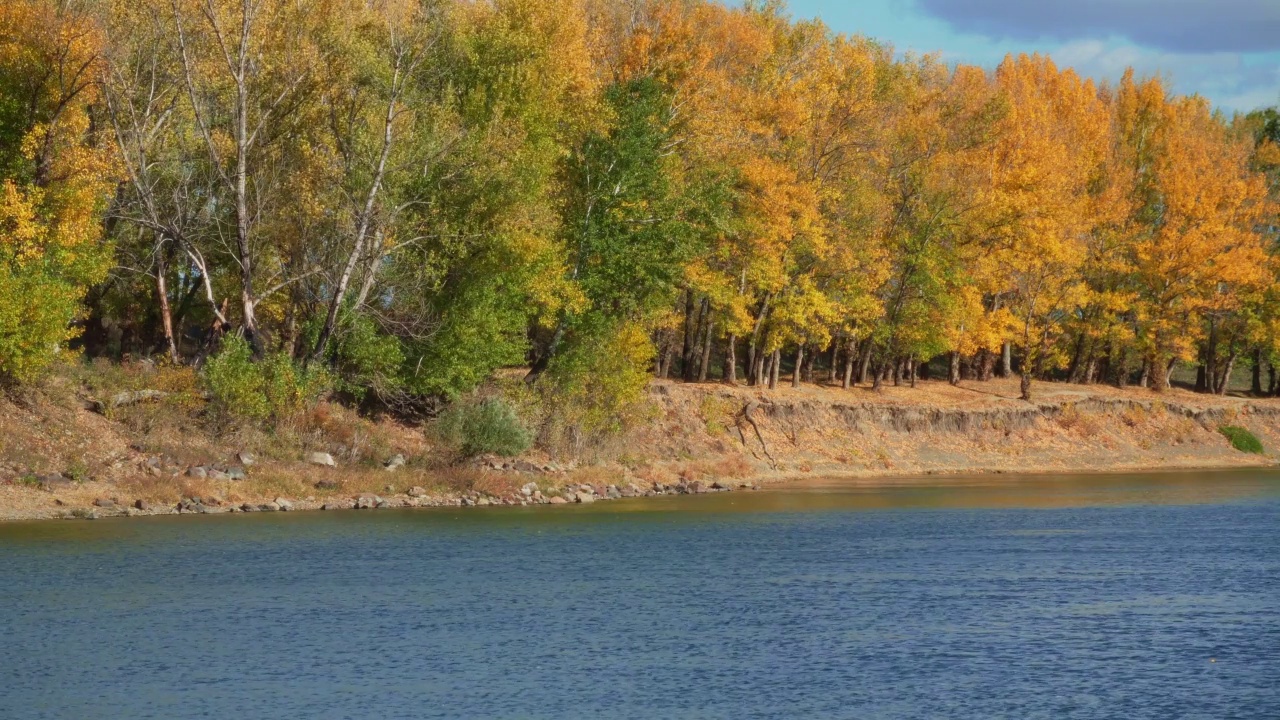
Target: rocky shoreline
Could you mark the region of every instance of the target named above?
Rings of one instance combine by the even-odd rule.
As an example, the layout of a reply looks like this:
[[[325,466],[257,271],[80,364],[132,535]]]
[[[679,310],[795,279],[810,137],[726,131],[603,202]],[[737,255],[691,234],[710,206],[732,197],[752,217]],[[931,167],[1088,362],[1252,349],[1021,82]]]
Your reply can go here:
[[[415,486],[402,493],[390,493],[385,496],[367,492],[338,499],[331,497],[321,500],[313,496],[300,499],[280,497],[265,503],[246,502],[233,503],[217,495],[185,497],[174,506],[153,503],[140,499],[123,503],[117,498],[97,498],[90,507],[77,507],[55,512],[50,519],[76,519],[93,520],[103,518],[172,515],[200,515],[269,512],[334,511],[457,507],[498,507],[576,505],[632,498],[759,490],[761,486],[754,482],[695,481],[671,484],[655,483],[647,489],[636,484],[616,485],[571,484],[561,487],[549,488],[545,494],[536,482],[527,483],[516,493],[504,496],[475,491],[456,496],[432,495],[423,488]]]

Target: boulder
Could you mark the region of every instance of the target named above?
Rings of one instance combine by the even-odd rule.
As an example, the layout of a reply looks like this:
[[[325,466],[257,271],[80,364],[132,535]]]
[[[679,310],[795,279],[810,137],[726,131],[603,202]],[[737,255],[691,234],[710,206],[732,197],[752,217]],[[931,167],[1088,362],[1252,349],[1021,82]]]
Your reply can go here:
[[[355,509],[372,509],[377,507],[383,500],[377,495],[370,493],[361,493],[355,500]]]
[[[533,496],[535,492],[539,491],[538,483],[530,482],[521,487],[520,493],[527,498]]]
[[[420,498],[426,496],[426,492],[425,489],[419,486],[414,486],[407,491],[407,495],[412,498]]]
[[[531,462],[524,460],[516,460],[512,466],[517,472],[537,473],[541,472],[541,467]]]
[[[274,503],[280,511],[288,512],[294,510],[294,505],[289,499],[277,497],[274,501]]]
[[[226,478],[233,481],[242,481],[247,479],[247,473],[244,467],[234,466],[228,468],[225,472]]]
[[[105,498],[97,498],[93,503],[94,506],[101,508],[114,508],[116,504],[113,499]]]
[[[387,471],[394,471],[404,466],[406,461],[404,456],[401,454],[396,454],[384,462],[384,466]]]
[[[259,506],[259,510],[263,512],[275,512],[281,509],[279,505],[275,502],[272,502],[260,505]]]
[[[569,501],[564,497],[559,496],[554,496],[549,499],[549,504],[557,505],[564,504],[568,504]]]
[[[313,465],[329,467],[336,467],[337,463],[331,454],[323,452],[311,452],[306,457],[306,461]]]
[[[188,468],[186,473],[188,477],[204,479],[208,477],[208,471],[202,466],[193,466]]]
[[[153,505],[150,503],[142,499],[139,499],[134,502],[134,508],[141,511],[147,512],[153,510]]]
[[[246,467],[253,466],[256,462],[256,456],[251,453],[243,451],[236,454],[236,459],[239,464]]]
[[[707,492],[706,486],[700,481],[694,481],[688,484],[688,493],[699,494]]]
[[[583,504],[588,504],[594,502],[596,498],[593,494],[580,491],[575,494],[574,499],[576,503]]]
[[[242,512],[250,513],[251,512],[259,512],[259,507],[255,505],[248,503],[244,503],[240,508]]]
[[[213,469],[206,472],[208,479],[220,481],[230,480],[230,478],[228,474],[220,470]]]
[[[606,488],[606,496],[611,499],[618,499],[622,497],[622,493],[618,487],[614,485],[611,485]]]

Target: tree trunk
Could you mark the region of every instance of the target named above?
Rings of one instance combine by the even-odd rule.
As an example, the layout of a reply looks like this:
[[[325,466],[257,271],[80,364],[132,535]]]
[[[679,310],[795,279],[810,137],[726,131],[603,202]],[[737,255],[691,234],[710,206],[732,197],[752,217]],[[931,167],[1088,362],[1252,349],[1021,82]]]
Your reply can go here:
[[[909,358],[908,363],[910,383],[910,387],[915,388],[917,384],[917,377],[918,373],[917,366],[917,361],[913,358]]]
[[[792,384],[792,388],[800,388],[803,363],[805,354],[805,343],[799,343],[795,358],[795,366],[793,371]]]
[[[864,385],[870,381],[870,369],[874,350],[874,346],[872,338],[868,338],[865,343],[860,362],[859,375],[859,383]]]
[[[693,381],[693,369],[694,351],[697,329],[697,321],[695,317],[695,301],[693,291],[690,289],[686,291],[685,314],[683,328],[683,345],[681,355],[681,376],[686,381]]]
[[[952,351],[949,356],[949,383],[954,386],[961,382],[961,367],[960,362],[961,360],[959,351]]]
[[[698,382],[702,383],[707,381],[711,359],[713,339],[713,320],[708,310],[704,338],[704,342],[699,370]]]
[[[1012,345],[1010,341],[1005,341],[1002,346],[1002,357],[1000,369],[1000,377],[1007,378],[1013,374],[1012,365]]]
[[[1169,388],[1168,367],[1165,362],[1156,357],[1146,364],[1148,365],[1143,374],[1149,373],[1149,377],[1146,378],[1150,384],[1152,390],[1156,392],[1164,392]]]
[[[723,376],[725,381],[732,385],[737,385],[737,369],[736,346],[737,336],[732,334],[727,337]]]
[[[779,380],[781,361],[781,350],[773,350],[770,361],[769,386],[770,391],[776,389]]]
[[[1021,375],[1020,388],[1022,400],[1030,402],[1032,399],[1031,386],[1032,388],[1032,379],[1029,370],[1024,366]]]
[[[1255,397],[1261,397],[1263,393],[1262,382],[1262,369],[1263,361],[1261,348],[1255,348],[1253,354],[1253,360],[1251,376],[1251,394]]]
[[[156,290],[164,338],[171,363],[176,364],[180,361],[175,338],[167,286],[167,256],[164,247],[158,247],[156,254],[157,261],[156,282]]]
[[[1228,389],[1238,356],[1238,352],[1233,351],[1229,354],[1227,362],[1219,380],[1218,386],[1215,388],[1218,395],[1225,395]]]
[[[850,339],[846,349],[844,361],[845,361],[842,383],[842,388],[846,389],[850,388],[852,384],[855,359],[855,354],[854,349],[857,345],[856,340]]]
[[[830,350],[828,383],[834,385],[836,381],[839,367],[840,349],[842,342],[842,338],[838,336],[832,340]]]

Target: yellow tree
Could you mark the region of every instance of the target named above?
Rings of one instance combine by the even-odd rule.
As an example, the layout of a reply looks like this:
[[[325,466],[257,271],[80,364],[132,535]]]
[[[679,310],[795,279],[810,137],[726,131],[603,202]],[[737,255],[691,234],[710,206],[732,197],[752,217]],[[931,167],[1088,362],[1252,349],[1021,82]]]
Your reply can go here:
[[[0,381],[23,381],[39,373],[77,333],[71,326],[87,288],[104,277],[110,257],[102,243],[99,216],[114,186],[115,157],[91,120],[91,109],[98,100],[97,78],[101,69],[103,37],[91,19],[62,4],[38,0],[17,0],[0,5]]]
[[[992,241],[1006,269],[1008,305],[1016,320],[1014,339],[1021,356],[1021,396],[1030,401],[1032,377],[1041,372],[1062,365],[1066,359],[1055,342],[1067,314],[1085,301],[1086,286],[1080,270],[1087,256],[1087,239],[1094,218],[1092,184],[1104,161],[1109,125],[1108,111],[1091,82],[1083,81],[1071,70],[1060,71],[1048,57],[1024,56],[1007,58],[996,72],[996,81],[1008,103],[1008,110],[992,153],[990,184],[984,198],[985,212],[989,214]]]
[[[1155,127],[1129,122],[1128,144],[1142,166],[1135,183],[1136,207],[1133,252],[1133,278],[1138,297],[1135,322],[1138,346],[1145,358],[1153,389],[1160,392],[1169,386],[1169,371],[1175,361],[1191,359],[1205,333],[1203,319],[1208,311],[1220,313],[1238,306],[1244,296],[1266,282],[1266,253],[1258,229],[1267,194],[1265,177],[1251,169],[1252,146],[1232,134],[1203,98],[1168,98],[1154,79],[1138,84],[1127,77],[1119,90],[1122,111],[1159,112]]]

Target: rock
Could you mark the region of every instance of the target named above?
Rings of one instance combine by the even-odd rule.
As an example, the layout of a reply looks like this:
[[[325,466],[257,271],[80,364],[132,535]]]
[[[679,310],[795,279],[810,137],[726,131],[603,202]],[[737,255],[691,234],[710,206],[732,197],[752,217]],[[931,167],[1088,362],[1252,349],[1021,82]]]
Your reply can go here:
[[[273,501],[280,511],[288,512],[294,509],[293,503],[287,499],[278,497]]]
[[[189,468],[186,473],[188,477],[197,478],[208,478],[208,471],[203,466],[194,466]]]
[[[488,506],[493,504],[489,497],[480,497],[474,502],[478,506]]]
[[[363,493],[355,499],[355,509],[372,509],[377,507],[384,501],[378,496],[371,493]]]
[[[406,461],[402,454],[396,454],[384,462],[384,466],[387,471],[394,471],[404,466]]]
[[[707,492],[706,486],[700,481],[695,481],[688,484],[688,492],[692,494],[699,494]]]
[[[226,478],[233,481],[241,481],[247,479],[247,473],[245,467],[232,466],[225,471]]]
[[[564,497],[560,496],[554,496],[549,499],[549,504],[557,505],[562,504],[568,504],[569,501]]]
[[[239,464],[248,467],[256,464],[256,456],[247,452],[242,451],[236,454],[236,459]]]
[[[611,485],[606,488],[606,496],[611,499],[618,499],[622,497],[622,494],[618,487],[614,485]]]
[[[532,497],[539,489],[537,483],[531,482],[521,487],[520,493],[526,497]]]
[[[102,508],[113,508],[117,505],[112,499],[104,498],[97,498],[93,503],[94,506]]]
[[[424,488],[418,486],[414,486],[407,491],[407,495],[412,498],[420,498],[426,496],[426,492]]]
[[[69,488],[75,485],[75,482],[61,473],[52,473],[37,477],[41,489],[51,492],[61,489]]]
[[[319,508],[323,511],[327,511],[340,510],[345,509],[344,507],[334,503],[325,503]]]
[[[145,461],[145,466],[149,468],[153,468],[158,469],[162,464],[161,459],[157,456],[149,456]]]
[[[576,503],[583,504],[588,504],[595,501],[595,496],[590,493],[580,491],[575,494],[574,499]]]
[[[376,503],[375,508],[378,509],[385,509],[391,507],[389,501],[381,500]]]
[[[313,484],[317,490],[336,490],[340,488],[340,482],[333,480],[321,480]]]
[[[259,507],[248,503],[244,503],[240,508],[242,512],[250,513],[251,512],[259,512]]]
[[[720,482],[716,481],[711,484],[710,489],[715,490],[722,491],[731,490],[731,487]]]
[[[329,467],[336,467],[337,463],[331,454],[323,452],[311,452],[306,457],[307,462],[314,465]]]
[[[208,479],[220,481],[224,481],[230,479],[228,474],[220,470],[215,469],[207,471],[207,475]]]

